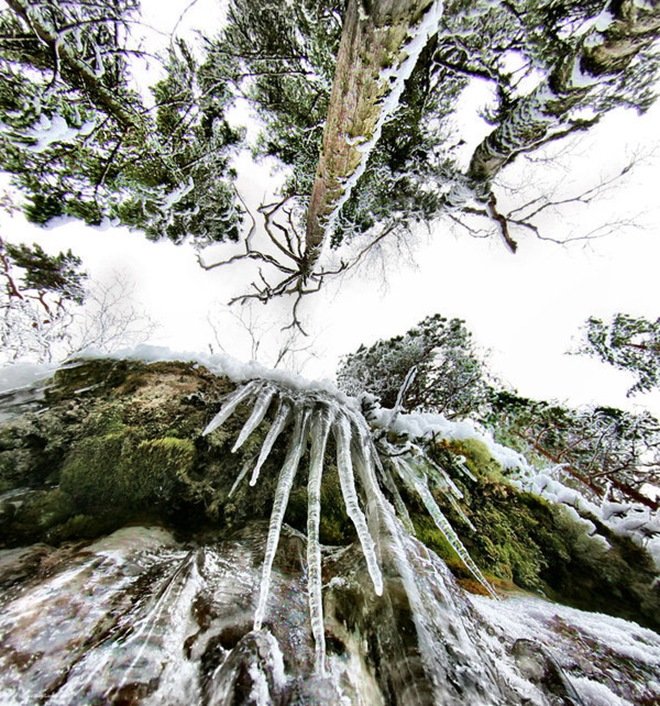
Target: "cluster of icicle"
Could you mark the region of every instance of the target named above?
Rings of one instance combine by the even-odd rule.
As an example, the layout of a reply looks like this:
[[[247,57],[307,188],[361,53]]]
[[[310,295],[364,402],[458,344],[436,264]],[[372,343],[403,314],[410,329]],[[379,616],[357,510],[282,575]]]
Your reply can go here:
[[[383,595],[383,580],[375,545],[356,487],[356,472],[370,507],[380,512],[394,541],[400,545],[401,529],[414,534],[413,525],[399,490],[397,479],[410,491],[418,495],[438,528],[475,577],[490,594],[494,593],[436,503],[428,481],[445,493],[463,519],[469,522],[456,501],[462,495],[446,472],[430,460],[420,448],[410,443],[398,448],[384,439],[375,442],[368,423],[360,411],[338,400],[329,393],[291,390],[268,380],[252,380],[239,387],[226,398],[221,408],[203,432],[205,436],[217,429],[243,404],[252,404],[252,409],[231,450],[236,452],[265,418],[271,406],[275,406],[273,420],[251,474],[249,484],[253,487],[276,441],[287,427],[288,445],[285,459],[281,468],[273,500],[258,600],[254,621],[254,630],[261,629],[266,610],[273,563],[290,494],[301,459],[309,444],[307,541],[308,587],[311,626],[316,648],[316,670],[322,674],[325,670],[325,644],[322,599],[321,550],[319,531],[321,508],[321,486],[327,442],[331,432],[335,441],[338,475],[347,515],[354,524],[376,595]],[[231,497],[252,467],[246,463],[241,470],[230,492]],[[380,485],[391,495],[394,509],[385,496]],[[408,573],[409,567],[399,565],[403,574]]]

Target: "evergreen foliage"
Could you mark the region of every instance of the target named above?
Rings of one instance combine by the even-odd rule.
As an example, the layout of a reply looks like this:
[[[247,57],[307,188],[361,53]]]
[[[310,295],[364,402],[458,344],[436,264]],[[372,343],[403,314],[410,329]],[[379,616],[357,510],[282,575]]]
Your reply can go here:
[[[547,142],[590,127],[608,111],[620,106],[646,110],[652,102],[659,57],[650,48],[659,28],[655,11],[639,20],[644,28],[628,27],[620,17],[632,13],[629,7],[602,7],[602,3],[567,0],[561,2],[467,3],[457,0],[446,6],[439,31],[424,49],[400,99],[398,109],[385,126],[363,174],[340,213],[331,240],[335,246],[375,227],[400,231],[416,222],[425,222],[444,213],[494,217],[486,206],[491,194],[491,184],[498,171],[521,154],[537,149]],[[322,126],[332,87],[333,58],[340,40],[342,4],[328,0],[314,0],[282,6],[268,2],[258,9],[245,0],[233,1],[221,50],[241,55],[242,77],[249,76],[248,93],[266,124],[258,149],[261,154],[274,155],[293,168],[288,187],[290,194],[306,195],[310,191],[321,143]],[[497,148],[504,151],[497,167],[486,166],[476,152],[467,171],[460,163],[454,111],[462,90],[475,77],[490,83],[497,97],[497,106],[484,117],[503,135]],[[619,41],[628,31],[634,40],[617,62],[604,66],[582,55],[585,33],[598,45],[598,38],[591,28],[606,16],[616,18],[611,41]],[[530,100],[526,84],[540,81],[561,92],[543,117],[543,130],[530,126],[528,135],[516,116]],[[569,86],[569,71],[575,64],[598,75],[585,86]]]
[[[618,313],[608,322],[592,317],[586,321],[584,335],[584,345],[579,352],[595,356],[615,367],[632,373],[638,378],[628,392],[629,396],[648,391],[660,387],[660,318],[653,321],[640,317],[634,317],[624,313]]]
[[[151,238],[167,237],[178,243],[189,235],[201,242],[237,239],[240,214],[234,203],[228,154],[241,135],[229,127],[223,115],[230,97],[223,84],[211,79],[182,41],[172,48],[165,60],[166,77],[152,88],[155,104],[152,108],[131,85],[131,59],[142,52],[131,47],[131,28],[139,19],[136,0],[121,0],[113,4],[95,3],[13,0],[0,16],[0,167],[14,174],[14,180],[28,195],[25,213],[31,221],[44,224],[59,216],[73,216],[95,225],[105,218],[118,218],[120,222],[144,231]]]
[[[648,412],[634,413],[610,407],[589,407],[573,409],[551,402],[531,400],[501,389],[491,394],[485,419],[499,440],[547,463],[558,464],[568,476],[580,482],[580,486],[600,499],[609,496],[617,499],[643,501],[640,491],[644,484],[660,485],[660,422]]]
[[[465,416],[476,411],[484,400],[487,392],[484,367],[474,349],[471,334],[461,319],[448,319],[438,314],[426,318],[404,335],[378,342],[369,347],[363,346],[343,359],[337,371],[337,379],[340,389],[351,395],[369,394],[377,397],[383,407],[394,408],[407,376],[414,368],[414,377],[405,390],[400,403],[406,410],[443,413],[450,418]]]

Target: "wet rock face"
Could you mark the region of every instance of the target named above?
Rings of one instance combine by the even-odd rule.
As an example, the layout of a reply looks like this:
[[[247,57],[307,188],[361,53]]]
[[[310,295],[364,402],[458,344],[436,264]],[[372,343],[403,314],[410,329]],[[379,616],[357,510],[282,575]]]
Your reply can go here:
[[[36,541],[56,542],[97,537],[130,521],[155,520],[187,534],[206,526],[226,528],[243,524],[246,518],[268,517],[269,474],[263,487],[252,491],[250,504],[242,503],[242,489],[230,503],[227,496],[243,464],[252,458],[259,433],[238,454],[230,454],[234,436],[248,412],[240,410],[235,420],[210,438],[201,438],[201,432],[225,395],[235,387],[228,379],[215,376],[202,368],[180,363],[147,364],[121,361],[88,361],[60,371],[42,388],[36,388],[28,405],[25,392],[17,403],[15,396],[4,405],[5,421],[0,431],[0,546],[9,547]],[[270,463],[279,461],[277,452]]]
[[[660,667],[660,636],[629,622],[554,606],[529,597],[500,602],[482,597],[468,599],[439,560],[413,539],[404,546],[409,572],[402,576],[399,558],[381,544],[385,580],[383,597],[374,595],[360,551],[355,547],[324,551],[325,630],[328,649],[325,675],[314,672],[314,646],[309,623],[303,558],[305,539],[297,531],[285,530],[275,563],[265,623],[260,631],[252,628],[268,527],[259,521],[231,535],[181,543],[161,527],[127,527],[94,542],[70,543],[57,548],[41,544],[0,552],[0,703],[17,705],[158,704],[177,706],[247,704],[344,704],[461,705],[559,704],[596,706],[653,704],[660,694],[654,675]]]
[[[379,597],[347,516],[332,460],[322,481],[320,534],[322,547],[324,670],[317,667],[318,654],[310,620],[306,529],[307,495],[304,477],[293,487],[284,530],[276,552],[263,622],[255,629],[273,495],[286,450],[275,445],[255,487],[233,485],[243,469],[254,462],[273,421],[268,415],[236,454],[230,451],[251,410],[246,406],[207,437],[200,434],[236,385],[190,364],[89,361],[59,372],[49,384],[0,399],[0,615],[0,704],[170,704],[174,705],[291,704],[513,705],[518,704],[650,704],[659,698],[660,637],[640,626],[527,599],[470,598],[456,583],[442,559],[389,521],[362,496],[383,580],[383,594]],[[510,493],[499,480],[491,487]],[[330,441],[328,457],[338,454]]]

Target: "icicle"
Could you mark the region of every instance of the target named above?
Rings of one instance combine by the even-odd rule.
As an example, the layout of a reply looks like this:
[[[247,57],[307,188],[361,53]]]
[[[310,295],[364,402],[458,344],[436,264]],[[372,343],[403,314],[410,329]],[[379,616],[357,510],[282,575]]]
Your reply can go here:
[[[421,474],[402,458],[393,458],[392,461],[404,483],[416,491],[437,527],[443,534],[449,543],[475,578],[481,583],[491,596],[497,597],[494,591],[472,559],[451,525],[438,506],[428,486],[427,478]]]
[[[403,409],[403,402],[405,395],[415,379],[417,372],[417,366],[413,365],[408,371],[403,383],[398,392],[394,408],[395,412],[395,415]]]
[[[267,412],[275,391],[272,387],[265,387],[260,392],[255,402],[250,416],[244,425],[231,451],[236,452],[247,439],[254,430],[263,420]]]
[[[416,461],[417,464],[423,464],[424,468],[424,472],[436,485],[441,490],[456,513],[471,530],[476,531],[474,526],[457,501],[457,498],[462,499],[464,494],[455,484],[444,469],[437,464],[431,459],[420,449],[420,456]]]
[[[424,463],[433,473],[429,473],[434,479],[443,489],[448,489],[456,498],[463,499],[463,493],[456,485],[445,469],[444,469],[437,464],[420,449],[420,453],[423,459]]]
[[[476,531],[475,527],[471,521],[465,513],[453,495],[449,494],[445,494],[445,496],[452,507],[456,513],[461,519],[472,531]]]
[[[202,436],[206,436],[223,424],[233,413],[240,403],[248,397],[259,387],[263,384],[259,381],[251,381],[250,383],[234,391],[224,402],[220,410],[202,432]]]
[[[433,671],[433,658],[436,648],[433,639],[421,617],[424,613],[422,599],[415,579],[415,575],[407,556],[404,539],[405,529],[402,523],[398,521],[394,509],[381,492],[373,470],[375,466],[383,466],[373,442],[369,439],[367,443],[356,448],[356,462],[357,468],[367,493],[376,498],[379,514],[391,539],[390,549],[411,607],[411,613],[420,644],[422,660],[429,670]]]
[[[249,484],[253,487],[256,483],[262,466],[268,457],[276,440],[287,423],[291,410],[290,404],[281,399],[279,407],[274,420],[268,432],[264,441],[256,464],[253,471]]]
[[[315,668],[318,674],[325,674],[325,636],[323,616],[321,564],[321,553],[319,541],[319,529],[321,509],[321,500],[320,495],[324,457],[330,426],[334,417],[334,410],[326,407],[320,407],[313,416],[310,429],[311,443],[308,485],[307,550],[308,578],[308,595],[312,633],[315,641]]]
[[[284,463],[281,470],[275,492],[269,525],[269,529],[262,571],[260,590],[254,622],[254,630],[260,630],[263,622],[268,597],[273,560],[277,549],[283,520],[289,498],[290,492],[304,448],[306,438],[307,424],[310,412],[309,408],[296,409],[294,430]]]
[[[346,510],[356,529],[362,548],[370,575],[377,595],[382,595],[383,589],[383,580],[376,556],[375,545],[368,528],[365,517],[359,506],[355,485],[350,448],[351,437],[349,420],[342,413],[333,425],[333,432],[335,437],[337,449],[337,468]]]
[[[476,477],[469,469],[466,465],[466,456],[461,455],[456,458],[456,463],[458,468],[461,473],[477,484],[478,480]]]
[[[233,485],[228,494],[228,498],[232,497],[234,493],[247,474],[251,466],[253,459],[248,459],[243,465]]]
[[[372,454],[377,469],[385,487],[391,495],[394,503],[394,507],[397,515],[406,530],[414,536],[416,533],[406,505],[401,496],[399,490],[390,471],[385,467],[377,453]]]

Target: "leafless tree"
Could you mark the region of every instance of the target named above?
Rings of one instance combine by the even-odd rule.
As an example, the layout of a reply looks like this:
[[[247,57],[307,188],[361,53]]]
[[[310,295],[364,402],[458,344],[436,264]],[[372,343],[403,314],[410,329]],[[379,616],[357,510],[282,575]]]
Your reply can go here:
[[[316,339],[305,337],[297,328],[287,327],[282,330],[281,323],[263,310],[258,312],[256,301],[250,300],[238,306],[218,305],[206,318],[212,333],[213,341],[208,345],[211,353],[220,352],[240,358],[245,358],[247,348],[250,359],[269,367],[285,369],[295,373],[301,373],[305,366],[316,354],[312,352]]]

